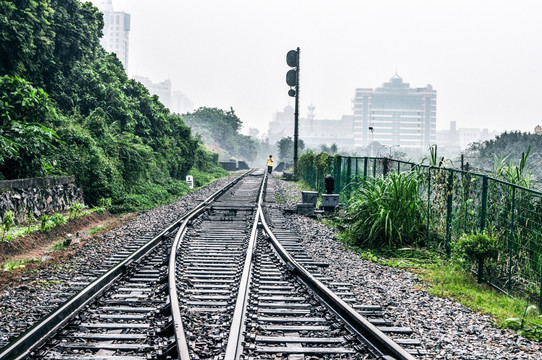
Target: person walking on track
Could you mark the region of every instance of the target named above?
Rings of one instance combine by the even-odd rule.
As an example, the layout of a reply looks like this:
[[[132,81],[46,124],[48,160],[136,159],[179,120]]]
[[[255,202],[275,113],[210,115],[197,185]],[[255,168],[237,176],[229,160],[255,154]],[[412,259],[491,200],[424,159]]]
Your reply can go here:
[[[272,173],[273,165],[273,160],[272,155],[269,155],[269,157],[267,161],[267,165],[268,173],[270,174]]]

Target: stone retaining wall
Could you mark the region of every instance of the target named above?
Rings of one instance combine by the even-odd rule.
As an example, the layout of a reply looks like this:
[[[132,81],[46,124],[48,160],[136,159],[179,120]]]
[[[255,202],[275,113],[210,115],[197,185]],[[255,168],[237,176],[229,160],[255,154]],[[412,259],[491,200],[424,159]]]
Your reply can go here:
[[[71,203],[84,203],[82,192],[75,184],[75,176],[70,177],[54,178],[39,178],[10,180],[0,181],[0,218],[3,218],[4,213],[9,210],[13,211],[17,222],[23,221],[26,219],[29,212],[33,212],[35,219],[45,214],[68,210]]]

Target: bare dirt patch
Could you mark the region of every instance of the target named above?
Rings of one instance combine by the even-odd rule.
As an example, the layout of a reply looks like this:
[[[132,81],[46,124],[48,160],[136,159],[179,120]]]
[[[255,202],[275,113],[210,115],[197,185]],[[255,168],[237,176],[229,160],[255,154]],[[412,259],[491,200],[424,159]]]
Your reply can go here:
[[[45,233],[35,232],[8,242],[0,242],[0,289],[11,284],[18,282],[25,273],[39,268],[59,263],[71,257],[79,247],[83,246],[85,242],[92,238],[87,232],[98,227],[103,227],[92,236],[95,236],[114,229],[133,219],[136,214],[128,214],[123,216],[113,215],[106,213],[93,213],[76,219],[72,219],[60,226],[58,226]],[[6,262],[16,260],[22,260],[25,259],[36,259],[28,263],[23,268],[10,271],[2,271],[3,266]],[[62,250],[52,251],[51,247],[69,238],[71,238],[71,245]],[[47,261],[40,261],[45,258]]]

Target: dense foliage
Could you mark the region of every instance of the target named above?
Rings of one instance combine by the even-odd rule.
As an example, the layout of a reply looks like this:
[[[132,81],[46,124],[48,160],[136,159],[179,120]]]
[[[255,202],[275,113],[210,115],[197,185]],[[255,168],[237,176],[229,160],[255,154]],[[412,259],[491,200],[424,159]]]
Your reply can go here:
[[[287,163],[293,163],[294,147],[294,140],[290,137],[286,137],[278,141],[276,145],[279,155],[279,159]],[[302,139],[298,139],[298,154],[301,155],[301,152],[305,147],[304,141]]]
[[[73,174],[83,189],[86,203],[95,204],[102,199],[111,198],[117,210],[149,207],[167,201],[187,191],[184,178],[193,167],[197,158],[196,166],[218,176],[224,173],[209,164],[215,160],[203,150],[180,117],[172,114],[141,84],[128,78],[115,55],[106,53],[99,44],[103,23],[102,14],[91,4],[73,0],[24,0],[13,2],[0,0],[0,117],[0,178],[13,178]]]
[[[41,89],[35,88],[28,82],[18,77],[1,76],[0,81],[0,163],[2,167],[0,177],[13,178],[23,177],[27,174],[43,175],[43,169],[40,159],[40,155],[54,148],[53,141],[57,137],[54,132],[44,125],[58,118],[47,94]]]

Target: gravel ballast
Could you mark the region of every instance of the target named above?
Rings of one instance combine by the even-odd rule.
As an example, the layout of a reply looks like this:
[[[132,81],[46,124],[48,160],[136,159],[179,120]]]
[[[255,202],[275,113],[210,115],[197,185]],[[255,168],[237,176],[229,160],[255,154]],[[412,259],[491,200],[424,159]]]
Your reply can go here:
[[[360,259],[356,253],[344,249],[332,230],[312,219],[296,215],[288,215],[289,226],[300,235],[309,254],[317,261],[321,261],[331,264],[324,272],[339,282],[353,283],[353,290],[359,303],[381,305],[389,319],[399,326],[410,326],[421,340],[427,355],[418,359],[542,359],[542,348],[540,344],[523,338],[511,331],[495,328],[490,318],[472,311],[451,300],[436,297],[423,290],[424,286],[414,274]],[[153,210],[140,213],[134,220],[111,231],[86,241],[66,262],[41,268],[36,271],[24,274],[20,285],[0,290],[0,348],[41,318],[55,306],[65,301],[73,292],[69,284],[98,268],[108,258],[132,239],[157,233],[199,202],[224,185],[230,179],[221,179],[206,187],[185,196],[173,203]],[[289,183],[271,178],[280,199],[290,199],[282,207],[291,208],[300,200],[300,191]]]
[[[233,178],[224,178],[184,196],[170,204],[159,207],[149,211],[140,212],[133,220],[102,235],[89,238],[82,233],[82,238],[87,238],[84,245],[79,247],[67,261],[59,263],[52,263],[47,266],[41,266],[38,270],[25,272],[20,279],[20,285],[14,286],[0,290],[0,349],[74,294],[77,289],[72,285],[80,281],[89,282],[89,274],[101,275],[96,271],[104,266],[104,262],[132,241],[144,236],[152,236],[157,234],[203,200],[227,184]],[[75,239],[72,243],[76,243],[79,239]]]
[[[385,266],[361,259],[355,252],[347,250],[337,239],[333,230],[315,220],[298,215],[294,214],[287,217],[290,228],[298,233],[308,253],[317,261],[329,263],[329,268],[325,269],[324,273],[339,282],[348,282],[353,284],[353,291],[359,303],[381,305],[389,319],[399,326],[409,326],[422,341],[426,355],[418,358],[423,360],[434,359],[542,359],[542,347],[540,343],[528,340],[509,330],[497,329],[489,316],[480,314],[468,309],[454,301],[434,296],[423,290],[424,284],[420,282],[415,274]],[[299,189],[284,181],[272,179],[276,193],[280,199],[288,199],[285,208],[293,208],[301,198]]]

